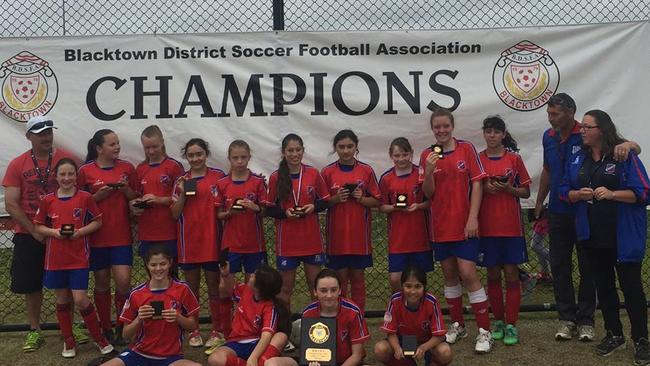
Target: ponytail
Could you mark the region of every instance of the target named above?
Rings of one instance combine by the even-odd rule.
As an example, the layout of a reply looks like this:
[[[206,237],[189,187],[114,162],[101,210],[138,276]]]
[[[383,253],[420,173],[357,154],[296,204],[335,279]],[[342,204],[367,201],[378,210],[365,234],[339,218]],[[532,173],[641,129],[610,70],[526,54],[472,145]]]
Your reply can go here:
[[[521,149],[518,148],[516,140],[514,139],[508,131],[506,131],[502,143],[505,149],[510,151],[513,152],[517,152]]]
[[[115,132],[109,129],[108,129],[101,129],[96,131],[92,138],[88,141],[87,148],[87,153],[85,161],[86,163],[91,161],[96,160],[97,156],[98,156],[97,147],[100,147],[104,142],[104,136]]]

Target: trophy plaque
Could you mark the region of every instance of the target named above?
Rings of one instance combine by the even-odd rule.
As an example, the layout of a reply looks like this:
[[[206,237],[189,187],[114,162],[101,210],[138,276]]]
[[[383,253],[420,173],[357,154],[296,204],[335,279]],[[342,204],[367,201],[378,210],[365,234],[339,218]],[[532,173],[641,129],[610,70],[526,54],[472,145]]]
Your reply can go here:
[[[293,215],[300,217],[305,217],[307,214],[303,206],[295,206],[293,210]]]
[[[434,144],[430,146],[432,153],[436,154],[440,160],[444,158],[443,149],[441,145],[437,144]]]
[[[184,193],[186,197],[189,196],[196,196],[197,194],[197,181],[194,179],[188,179],[184,181]]]
[[[505,175],[500,175],[502,176],[493,176],[492,179],[497,181],[498,182],[503,183],[507,183],[509,179],[509,177]]]
[[[133,203],[133,207],[135,207],[141,209],[147,209],[152,207],[152,205],[147,201],[135,201],[137,202]]]
[[[125,186],[125,184],[121,182],[116,182],[112,183],[106,183],[106,187],[107,186],[114,189],[118,189],[124,186]]]
[[[405,335],[401,337],[401,345],[403,352],[404,356],[410,357],[414,357],[417,347],[417,340],[416,336],[412,335]]]
[[[241,199],[242,198],[238,198],[234,199],[234,202],[231,208],[232,210],[241,211],[245,210],[245,207],[240,203]]]
[[[72,236],[74,233],[75,229],[75,225],[73,224],[62,224],[59,233],[60,231],[60,235],[65,236]]]
[[[396,200],[395,207],[398,208],[406,208],[408,205],[407,198],[408,198],[407,194],[403,193],[397,193],[396,196]]]
[[[153,308],[154,309],[154,313],[152,317],[155,320],[162,319],[162,313],[164,304],[163,301],[151,301],[150,304]]]
[[[336,339],[337,335],[336,326],[336,318],[303,318],[301,321],[301,346],[300,365],[307,365],[311,362],[318,362],[322,366],[328,365],[332,366],[336,365]]]
[[[345,183],[343,187],[344,189],[348,190],[348,191],[351,195],[352,193],[358,186],[358,184],[352,183]]]

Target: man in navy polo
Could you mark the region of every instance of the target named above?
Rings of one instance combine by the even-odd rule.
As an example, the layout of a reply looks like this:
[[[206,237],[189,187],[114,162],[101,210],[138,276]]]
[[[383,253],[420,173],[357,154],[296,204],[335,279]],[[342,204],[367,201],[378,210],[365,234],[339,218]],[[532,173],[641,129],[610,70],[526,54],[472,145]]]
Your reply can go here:
[[[580,130],[580,123],[575,120],[576,104],[572,97],[564,93],[560,93],[551,97],[547,105],[547,114],[551,127],[543,134],[544,162],[535,209],[536,218],[541,214],[546,196],[550,193],[548,206],[549,228],[549,256],[553,278],[554,294],[560,322],[560,326],[555,336],[556,340],[569,340],[576,335],[580,341],[591,341],[595,338],[594,323],[594,314],[596,307],[596,296],[592,270],[584,259],[583,250],[577,243],[572,206],[566,202],[560,200],[558,190],[563,178],[566,164],[572,154],[581,149],[582,141]],[[617,160],[624,161],[630,150],[634,150],[638,155],[641,151],[640,146],[634,142],[626,142],[615,147],[614,153]],[[574,245],[576,248],[580,278],[577,303],[575,297],[572,274],[573,264],[572,259]]]

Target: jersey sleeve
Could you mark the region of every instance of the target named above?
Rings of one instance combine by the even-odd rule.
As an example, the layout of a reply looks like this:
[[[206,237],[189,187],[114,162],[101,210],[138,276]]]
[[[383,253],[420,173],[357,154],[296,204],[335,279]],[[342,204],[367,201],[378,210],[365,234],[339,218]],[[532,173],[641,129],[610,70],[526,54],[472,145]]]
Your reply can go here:
[[[531,183],[531,179],[529,174],[520,155],[516,155],[515,166],[516,173],[516,177],[518,181],[520,186],[529,186]]]
[[[379,182],[379,186],[381,194],[382,199],[382,203],[387,205],[390,204],[390,189],[387,177],[387,175],[383,175],[385,176],[382,176]]]
[[[134,298],[133,293],[131,293],[131,294],[125,303],[123,307],[122,311],[120,315],[120,320],[124,322],[131,323],[137,316],[137,310],[138,312],[137,304],[133,304]]]
[[[444,336],[447,332],[443,317],[442,311],[439,302],[436,300],[432,300],[433,308],[430,321],[431,325],[431,334],[434,336]]]
[[[263,311],[262,318],[262,332],[266,331],[268,332],[275,333],[277,329],[277,321],[278,315],[276,310],[272,303],[270,306],[265,306]]]
[[[468,143],[467,152],[467,156],[469,172],[471,181],[475,181],[484,179],[487,176],[481,163],[480,164],[480,159],[476,150],[474,146]]]
[[[96,202],[92,197],[90,194],[86,196],[86,200],[85,204],[86,206],[87,222],[93,221],[102,216],[102,213],[98,206]]]
[[[22,183],[21,178],[21,173],[18,167],[17,162],[18,159],[13,159],[8,166],[2,181],[2,185],[5,187],[16,187],[21,188]]]
[[[426,159],[428,156],[430,152],[428,148],[421,153],[420,158],[418,165],[419,166],[418,173],[418,183],[421,184],[424,182],[425,178],[425,171]]]
[[[647,204],[649,199],[649,189],[650,191],[648,176],[645,168],[636,154],[630,153],[625,164],[626,176],[626,181],[624,184],[625,188],[632,190],[639,204]]]
[[[271,206],[275,206],[277,203],[277,198],[278,200],[277,193],[277,173],[272,173],[269,179],[269,184],[268,188],[267,197],[268,205]]]
[[[360,313],[356,313],[353,320],[351,322],[349,331],[350,339],[351,343],[354,344],[363,343],[367,342],[370,338],[370,336],[365,319],[364,319]]]
[[[236,302],[239,302],[247,288],[247,285],[239,282],[236,282],[233,289],[232,299]]]
[[[128,176],[128,184],[131,189],[136,192],[138,192],[139,179],[138,179],[135,168],[131,163],[127,163],[127,167],[126,172]]]
[[[78,170],[77,175],[77,187],[79,190],[88,191],[86,192],[92,193],[86,183],[86,174],[85,169],[86,168],[82,167]]]
[[[316,177],[316,191],[318,199],[322,199],[326,200],[330,198],[330,195],[328,187],[323,177],[320,173],[317,172]]]
[[[42,199],[39,204],[35,217],[33,218],[33,222],[36,224],[47,225],[47,215],[49,208],[49,204],[50,200],[46,199]]]
[[[376,176],[373,170],[371,169],[370,168],[370,173],[368,179],[368,185],[367,190],[366,190],[369,195],[374,198],[381,201],[382,197],[382,196],[377,180]]]
[[[190,287],[185,286],[180,299],[182,305],[181,314],[186,317],[192,316],[199,313],[200,309],[200,306],[196,297],[189,288]]]
[[[179,182],[181,177],[179,176],[174,182],[173,191],[172,189],[172,194],[171,198],[172,202],[174,202],[178,200],[180,195],[180,191]]]
[[[216,187],[216,194],[214,198],[214,203],[215,207],[222,207],[225,205],[225,201],[226,185],[221,182],[217,182]]]
[[[388,306],[384,315],[383,322],[382,326],[379,328],[383,331],[388,334],[393,334],[397,333],[398,327],[398,321],[395,310],[395,305],[393,300],[391,299],[389,302]]]
[[[258,198],[258,203],[262,206],[268,206],[271,204],[269,201],[266,183],[264,178],[260,178],[259,182],[257,186],[257,190],[256,194]]]

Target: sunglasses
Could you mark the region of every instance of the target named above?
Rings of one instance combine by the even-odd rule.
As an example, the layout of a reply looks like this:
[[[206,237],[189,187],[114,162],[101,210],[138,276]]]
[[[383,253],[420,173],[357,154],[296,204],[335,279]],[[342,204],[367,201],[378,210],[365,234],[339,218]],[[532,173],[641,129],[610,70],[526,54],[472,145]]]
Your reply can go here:
[[[53,127],[54,125],[52,120],[46,120],[48,121],[39,122],[33,125],[29,130],[30,132],[33,130],[37,130],[46,127]]]

